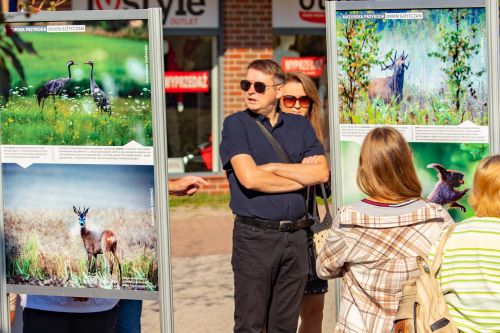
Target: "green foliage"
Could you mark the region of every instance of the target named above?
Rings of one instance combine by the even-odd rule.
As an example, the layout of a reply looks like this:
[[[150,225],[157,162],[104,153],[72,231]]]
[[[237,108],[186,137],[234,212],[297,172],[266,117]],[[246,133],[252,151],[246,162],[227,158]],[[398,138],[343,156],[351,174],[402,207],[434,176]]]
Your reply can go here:
[[[472,102],[470,97],[465,99],[465,103],[462,108],[467,111],[465,114],[455,112],[453,99],[436,93],[421,91],[412,86],[407,86],[404,91],[405,98],[401,103],[397,103],[393,97],[389,103],[385,103],[382,99],[376,98],[372,100],[368,98],[366,91],[362,91],[354,102],[354,106],[353,110],[345,109],[341,109],[341,119],[342,123],[351,122],[355,124],[420,125],[458,125],[465,120],[469,120],[478,125],[488,125],[488,115],[485,109]]]
[[[59,254],[50,255],[42,253],[39,248],[38,239],[35,235],[29,235],[21,255],[10,259],[7,275],[10,283],[15,282],[49,286],[80,287],[99,287],[108,289],[119,286],[118,268],[116,262],[112,277],[109,272],[109,266],[103,255],[99,255],[96,262],[98,269],[94,272],[87,272],[87,258],[63,259]],[[152,251],[145,250],[143,254],[136,257],[121,261],[123,285],[123,289],[128,289],[154,291],[158,283],[158,276],[156,258]],[[91,264],[94,265],[94,259]]]
[[[337,20],[337,26],[339,45],[339,86],[341,122],[358,124],[373,123],[389,124],[456,125],[468,120],[477,125],[488,125],[488,118],[486,84],[484,76],[484,58],[480,50],[480,44],[486,28],[484,11],[473,9],[460,10],[459,34],[454,37],[466,40],[462,46],[467,50],[459,49],[462,69],[455,66],[462,76],[460,95],[458,112],[457,107],[456,89],[448,83],[449,79],[443,70],[451,66],[449,56],[444,60],[429,54],[436,53],[445,57],[448,50],[441,47],[446,43],[445,31],[456,32],[455,24],[452,13],[457,13],[457,9],[453,11],[440,9],[424,11],[424,19],[420,20]],[[395,47],[409,55],[408,66],[403,91],[403,98],[398,104],[395,100],[385,102],[379,98],[370,99],[368,95],[367,83],[376,69],[376,63],[370,63],[369,56],[376,58],[384,58],[376,54],[388,56],[394,53]],[[351,44],[347,44],[347,28],[354,25],[371,24],[372,28],[356,34]],[[363,33],[374,34],[375,45],[368,55],[358,48],[370,45],[362,40]],[[350,82],[354,82],[355,89],[349,89]],[[356,80],[356,75],[365,73],[359,76]],[[470,70],[469,78],[466,74]]]
[[[482,76],[486,72],[484,68],[474,72],[470,64],[472,56],[479,54],[481,45],[477,39],[478,29],[475,25],[470,25],[467,20],[468,10],[464,9],[448,9],[447,16],[442,18],[437,28],[438,32],[435,37],[438,49],[428,54],[431,57],[435,57],[443,62],[442,72],[447,76],[447,84],[453,101],[454,111],[461,114],[460,122],[464,121],[467,110],[464,106],[464,100],[468,93],[473,99],[477,99],[477,93],[473,86],[474,80]]]
[[[39,241],[36,235],[28,235],[22,252],[19,257],[15,258],[11,263],[11,269],[16,271],[17,274],[22,276],[25,279],[35,278],[38,279],[45,279],[47,276],[39,266],[38,263],[38,255]]]
[[[379,49],[379,44],[381,37],[377,32],[377,22],[368,20],[343,20],[338,26],[338,60],[340,68],[344,75],[340,78],[339,87],[339,93],[341,100],[341,112],[345,113],[349,123],[355,123],[352,113],[356,113],[356,100],[362,92],[367,88],[369,83],[368,74],[373,64],[380,64],[386,61],[392,52],[388,52],[383,60],[377,60]]]
[[[37,105],[36,98],[29,93],[25,96],[14,89],[12,99],[4,106],[0,107],[2,136],[2,144],[66,145],[121,146],[133,140],[145,146],[152,146],[152,130],[151,107],[148,99],[126,98],[118,98],[113,100],[113,112],[111,116],[98,112],[92,98],[84,94],[80,97],[75,98],[61,97],[56,97],[54,109],[52,98],[47,99],[43,110]]]
[[[23,52],[25,49],[30,47],[31,45],[27,44],[15,33],[10,29],[9,25],[3,25],[4,15],[0,11],[0,105],[4,104],[9,99],[9,90],[11,86],[11,82],[12,72],[16,72],[20,80],[23,82],[25,81],[25,74],[20,60],[19,59],[18,54]]]
[[[149,90],[149,83],[145,81],[144,50],[148,45],[146,41],[124,39],[111,36],[92,35],[88,33],[82,34],[57,34],[57,41],[59,47],[53,48],[54,36],[44,33],[25,33],[21,35],[26,42],[30,42],[35,46],[40,56],[34,56],[25,54],[19,55],[19,59],[24,66],[29,65],[29,71],[26,71],[26,81],[33,90],[33,95],[44,84],[49,80],[68,76],[66,65],[68,60],[72,60],[79,64],[71,67],[72,78],[65,90],[72,97],[75,93],[75,87],[82,89],[89,89],[90,66],[83,64],[88,60],[93,60],[95,64],[94,69],[94,74],[97,84],[104,89],[107,94],[121,97],[134,96],[138,97],[145,87]],[[23,83],[19,76],[15,75],[12,79],[12,87],[24,87]],[[113,84],[104,85],[108,82]]]

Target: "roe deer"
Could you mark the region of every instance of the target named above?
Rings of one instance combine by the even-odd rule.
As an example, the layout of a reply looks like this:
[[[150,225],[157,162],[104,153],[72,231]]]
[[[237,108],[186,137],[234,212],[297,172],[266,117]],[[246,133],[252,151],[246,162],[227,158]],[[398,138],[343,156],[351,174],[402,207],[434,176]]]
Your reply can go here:
[[[376,97],[383,99],[386,104],[390,103],[392,98],[397,103],[401,102],[403,98],[404,73],[410,65],[404,63],[408,56],[403,53],[397,58],[397,50],[394,54],[394,59],[391,55],[390,59],[391,63],[388,65],[381,65],[381,70],[393,70],[392,76],[384,78],[374,78],[369,82],[368,89],[369,98],[373,99]]]
[[[80,225],[80,232],[88,258],[87,268],[89,273],[91,270],[92,257],[94,257],[94,271],[97,271],[97,254],[103,254],[109,265],[110,269],[110,274],[113,274],[114,263],[111,254],[118,263],[119,279],[120,288],[122,285],[122,273],[121,264],[117,255],[117,239],[114,233],[110,230],[105,230],[101,232],[98,232],[87,229],[86,224],[86,217],[90,207],[86,208],[84,207],[83,211],[73,206],[74,213],[78,216],[78,221]]]

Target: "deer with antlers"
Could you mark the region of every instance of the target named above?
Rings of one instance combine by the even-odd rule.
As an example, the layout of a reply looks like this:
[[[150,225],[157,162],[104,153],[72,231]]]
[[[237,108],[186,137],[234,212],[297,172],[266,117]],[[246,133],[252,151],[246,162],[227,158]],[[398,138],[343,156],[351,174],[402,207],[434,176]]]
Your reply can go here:
[[[390,57],[390,64],[386,65],[381,65],[381,70],[393,70],[392,76],[381,78],[375,78],[370,81],[368,87],[368,94],[370,99],[373,99],[377,97],[383,99],[387,105],[389,103],[393,100],[396,103],[400,103],[403,98],[403,92],[404,76],[405,70],[407,70],[409,66],[409,62],[405,65],[405,61],[409,55],[404,55],[404,50],[398,58],[396,50],[393,56]]]
[[[102,254],[104,255],[109,265],[111,275],[113,272],[114,263],[112,255],[118,264],[119,280],[120,288],[122,285],[122,273],[121,264],[117,255],[117,239],[112,230],[103,230],[102,232],[98,232],[90,230],[86,227],[86,218],[90,207],[86,208],[85,207],[81,210],[73,205],[73,211],[78,217],[78,221],[80,225],[80,232],[83,243],[87,253],[88,259],[87,268],[89,273],[91,270],[92,258],[94,258],[94,272],[97,272],[97,255]]]

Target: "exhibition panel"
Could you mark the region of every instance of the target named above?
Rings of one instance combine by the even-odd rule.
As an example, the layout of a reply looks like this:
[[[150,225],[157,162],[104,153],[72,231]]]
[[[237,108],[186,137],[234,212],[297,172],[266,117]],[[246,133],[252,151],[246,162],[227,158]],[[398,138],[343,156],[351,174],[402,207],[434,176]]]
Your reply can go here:
[[[483,1],[454,2],[429,5],[421,1],[400,3],[395,1],[379,2],[362,1],[355,3],[339,2],[332,14],[331,47],[335,47],[329,81],[336,90],[333,100],[335,113],[334,117],[338,124],[332,131],[338,132],[337,150],[333,154],[339,157],[340,203],[344,204],[363,197],[357,188],[355,178],[360,146],[365,136],[373,127],[386,125],[394,126],[405,136],[413,151],[414,163],[423,186],[423,196],[448,208],[453,217],[459,221],[474,214],[467,200],[474,169],[481,158],[489,154],[489,118],[488,90],[489,80],[486,9]],[[457,176],[457,182],[449,187],[450,195],[445,197],[436,192],[442,181],[449,173]]]
[[[161,11],[157,9],[126,11],[82,11],[43,13],[27,16],[21,12],[7,16],[7,32],[24,50],[13,64],[17,69],[10,78],[10,93],[1,104],[2,216],[7,292],[40,295],[144,299],[161,299],[163,310],[170,308],[168,215],[166,133],[165,129]],[[164,314],[162,321],[168,320],[170,315]]]

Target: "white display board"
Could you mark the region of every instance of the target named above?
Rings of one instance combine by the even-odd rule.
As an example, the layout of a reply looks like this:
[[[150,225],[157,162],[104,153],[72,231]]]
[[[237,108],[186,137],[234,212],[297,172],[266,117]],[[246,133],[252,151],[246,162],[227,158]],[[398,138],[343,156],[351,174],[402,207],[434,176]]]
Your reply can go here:
[[[436,171],[428,166],[434,163],[463,172],[465,184],[459,190],[470,187],[475,166],[483,156],[499,152],[498,51],[498,3],[494,1],[359,1],[341,2],[327,1],[326,5],[329,100],[329,109],[333,111],[330,122],[333,163],[333,185],[334,209],[362,197],[356,185],[355,174],[360,145],[367,132],[377,126],[394,126],[404,135],[413,150],[416,169],[423,186],[423,196],[430,194],[438,179]],[[450,212],[458,222],[473,214],[465,193],[459,202],[464,209],[451,208]],[[451,36],[467,41],[470,49],[459,51],[459,61],[449,58],[448,53],[453,51],[453,44],[445,42]],[[465,68],[468,74],[455,80],[455,75]],[[337,298],[341,289],[338,285]]]
[[[164,92],[161,9],[144,10],[81,11],[42,13],[26,16],[19,12],[8,17],[9,30],[33,50],[18,56],[24,75],[11,75],[11,94],[2,107],[1,155],[2,159],[2,265],[3,291],[23,294],[160,300],[162,332],[172,331],[172,298],[170,288],[170,272],[167,176],[166,133],[164,114]]]

